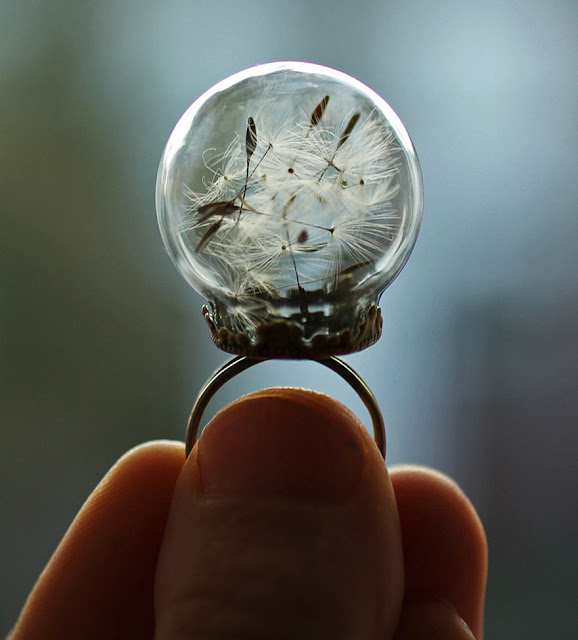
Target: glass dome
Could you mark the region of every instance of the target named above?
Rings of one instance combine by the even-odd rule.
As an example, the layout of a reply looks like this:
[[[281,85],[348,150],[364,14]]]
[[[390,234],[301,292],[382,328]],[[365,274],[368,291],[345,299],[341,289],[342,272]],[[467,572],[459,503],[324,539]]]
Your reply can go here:
[[[202,309],[216,344],[224,350],[254,357],[324,357],[356,351],[376,342],[381,332],[380,295],[402,269],[415,243],[422,216],[422,183],[418,160],[409,136],[395,112],[378,95],[358,81],[338,71],[307,63],[282,62],[257,66],[223,80],[198,98],[180,119],[167,142],[158,171],[156,197],[159,224],[166,249],[184,278],[208,301]]]

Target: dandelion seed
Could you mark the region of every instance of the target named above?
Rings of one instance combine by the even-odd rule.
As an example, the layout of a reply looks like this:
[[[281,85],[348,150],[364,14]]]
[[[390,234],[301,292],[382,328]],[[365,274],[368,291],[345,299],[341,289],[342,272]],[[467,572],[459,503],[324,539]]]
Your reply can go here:
[[[316,107],[311,115],[310,122],[310,126],[313,127],[317,126],[321,120],[329,102],[330,97],[327,94]]]
[[[224,202],[217,202],[211,203],[198,207],[197,212],[199,217],[198,222],[201,224],[213,216],[218,215],[225,216],[235,212],[239,209],[239,206],[230,201],[226,201]]]
[[[254,153],[257,145],[257,132],[255,122],[253,118],[249,116],[246,132],[246,146],[247,164]]]
[[[359,113],[355,113],[349,121],[347,126],[341,135],[337,146],[337,150],[346,142],[359,119],[360,115]]]
[[[303,246],[299,246],[295,247],[295,250],[300,252],[313,253],[321,250],[327,247],[328,243],[326,242],[322,242],[314,244],[308,244]]]
[[[201,252],[210,240],[212,236],[214,236],[219,229],[224,219],[221,219],[216,222],[212,224],[202,237],[197,246],[196,249],[197,252]]]

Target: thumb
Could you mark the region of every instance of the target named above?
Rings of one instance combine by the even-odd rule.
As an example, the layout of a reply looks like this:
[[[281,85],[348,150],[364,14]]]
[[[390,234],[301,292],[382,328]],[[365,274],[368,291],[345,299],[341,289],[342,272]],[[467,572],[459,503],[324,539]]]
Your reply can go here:
[[[339,638],[388,639],[394,634],[403,594],[402,550],[398,515],[391,482],[378,450],[360,422],[344,406],[319,393],[295,389],[271,389],[246,396],[224,409],[211,421],[184,466],[176,486],[157,567],[156,586],[156,638],[166,640],[219,638]]]

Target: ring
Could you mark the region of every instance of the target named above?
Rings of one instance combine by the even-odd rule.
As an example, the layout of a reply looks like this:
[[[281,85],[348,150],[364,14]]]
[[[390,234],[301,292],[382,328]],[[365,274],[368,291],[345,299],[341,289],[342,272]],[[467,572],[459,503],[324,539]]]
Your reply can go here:
[[[208,404],[214,395],[222,386],[236,375],[265,360],[261,359],[255,359],[244,356],[238,356],[225,363],[215,371],[198,395],[192,409],[188,422],[185,440],[186,450],[186,456],[188,457],[197,439],[197,434],[202,416]],[[339,358],[333,357],[316,360],[342,377],[352,387],[364,404],[368,411],[372,420],[375,442],[383,458],[385,459],[385,430],[383,417],[374,395],[366,384],[356,371]]]

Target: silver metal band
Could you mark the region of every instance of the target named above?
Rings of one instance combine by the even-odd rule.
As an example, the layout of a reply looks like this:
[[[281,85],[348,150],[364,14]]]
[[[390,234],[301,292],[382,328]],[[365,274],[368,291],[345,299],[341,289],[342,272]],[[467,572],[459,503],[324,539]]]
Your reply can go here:
[[[192,409],[188,422],[185,440],[187,458],[195,443],[200,423],[203,414],[208,404],[214,395],[224,384],[243,371],[266,360],[254,359],[243,356],[238,356],[225,363],[215,371],[200,392]],[[327,367],[342,377],[355,391],[366,407],[372,420],[375,443],[385,460],[385,435],[384,420],[374,395],[366,384],[356,371],[339,358],[334,356],[316,361]]]

